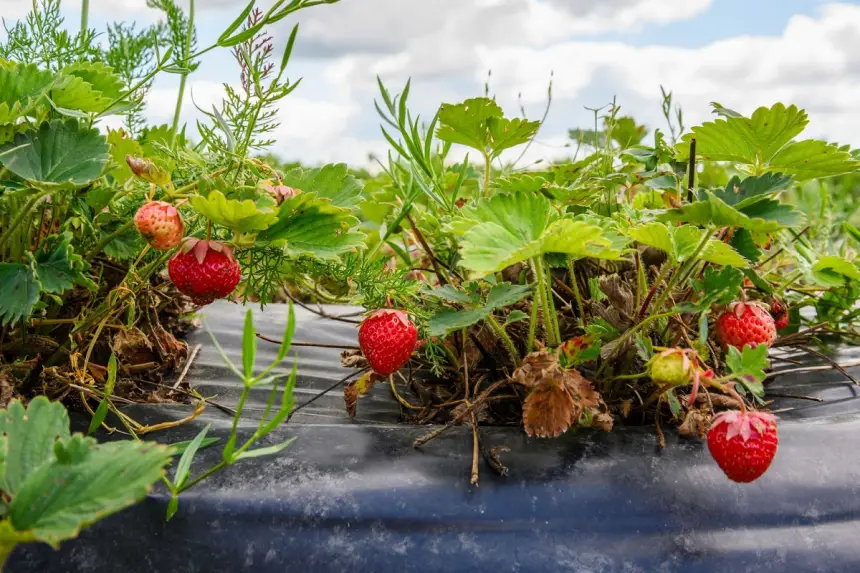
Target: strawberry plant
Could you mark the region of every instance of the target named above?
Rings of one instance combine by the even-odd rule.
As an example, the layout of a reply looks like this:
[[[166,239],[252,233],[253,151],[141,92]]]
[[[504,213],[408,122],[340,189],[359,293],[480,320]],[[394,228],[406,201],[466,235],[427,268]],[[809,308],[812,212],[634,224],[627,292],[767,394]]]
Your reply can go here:
[[[835,336],[857,339],[858,243],[850,225],[840,232],[813,230],[809,216],[785,198],[857,173],[860,163],[849,147],[800,137],[809,120],[804,110],[781,104],[758,108],[749,118],[714,103],[715,119],[684,133],[680,111],[672,112],[671,94],[664,94],[671,141],[658,128],[646,143],[646,129],[611,105],[602,117],[595,111],[595,129],[570,131],[578,150],[568,161],[523,170],[502,160],[503,152],[531,144],[541,123],[507,116],[488,96],[442,106],[426,125],[408,111],[409,84],[395,97],[380,81],[382,133],[393,147],[378,176],[367,182],[362,210],[368,248],[357,264],[383,259],[387,270],[387,288],[357,280],[343,297],[371,309],[360,330],[361,347],[374,372],[347,386],[347,410],[354,414],[357,399],[386,376],[408,422],[442,421],[443,425],[415,442],[419,447],[459,422],[471,425],[475,443],[472,482],[477,483],[480,424],[522,425],[529,436],[552,437],[587,426],[610,431],[615,424],[654,424],[662,444],[663,423],[673,421],[683,434],[705,438],[709,425],[713,456],[731,479],[750,482],[765,472],[776,450],[775,418],[766,413],[764,384],[770,369],[769,350],[793,347],[820,357]],[[402,324],[415,324],[423,344],[413,353],[408,376],[392,373],[406,360],[398,353],[415,345],[387,327],[379,337],[380,310],[405,317]],[[324,275],[345,276],[343,260],[302,267],[319,286]],[[461,162],[448,159],[456,147],[464,148]],[[344,364],[364,364],[345,356]]]

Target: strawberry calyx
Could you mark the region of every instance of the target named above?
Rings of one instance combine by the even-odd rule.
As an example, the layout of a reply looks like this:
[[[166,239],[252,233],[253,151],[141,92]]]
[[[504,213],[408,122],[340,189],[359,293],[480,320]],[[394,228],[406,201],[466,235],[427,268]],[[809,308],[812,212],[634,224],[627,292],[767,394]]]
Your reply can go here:
[[[384,308],[386,309],[377,309],[369,313],[366,318],[368,319],[377,318],[386,315],[394,315],[404,327],[409,327],[412,323],[404,311],[396,309]]]
[[[754,436],[754,432],[760,435],[765,433],[769,426],[773,426],[777,423],[774,415],[766,412],[751,411],[745,410],[733,410],[721,412],[714,417],[711,426],[711,430],[721,425],[726,424],[726,440],[730,440],[739,435],[743,442],[747,442],[750,438]]]
[[[222,253],[230,260],[235,260],[232,248],[224,243],[217,241],[199,239],[194,237],[188,237],[183,240],[179,253],[186,254],[192,251],[198,263],[203,264],[207,253],[210,249],[214,251]]]

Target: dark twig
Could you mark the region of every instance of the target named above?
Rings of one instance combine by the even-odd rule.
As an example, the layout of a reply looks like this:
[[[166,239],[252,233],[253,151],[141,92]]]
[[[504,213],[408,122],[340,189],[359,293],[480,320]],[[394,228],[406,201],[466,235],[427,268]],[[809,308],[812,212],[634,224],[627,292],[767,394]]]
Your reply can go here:
[[[826,355],[814,349],[800,345],[796,345],[795,347],[821,359],[828,363],[856,385],[860,386],[860,382],[850,374],[842,366]]]
[[[413,444],[413,448],[417,448],[425,444],[434,439],[461,421],[467,416],[478,406],[485,402],[491,393],[503,385],[510,382],[506,379],[495,383],[488,388],[469,405],[448,423],[416,439]]]
[[[810,366],[786,369],[770,372],[767,376],[769,379],[784,375],[810,372],[830,370],[835,367],[831,364],[826,365]],[[842,369],[860,366],[860,360],[854,360],[856,361],[847,362],[840,365]]]
[[[777,393],[769,392],[766,394],[770,397],[776,397],[807,400],[819,402],[824,402],[824,399],[816,397],[803,395],[791,394]]]
[[[688,191],[687,198],[689,203],[694,202],[694,192],[693,192],[695,183],[696,163],[696,139],[691,137],[690,144],[690,151],[688,181]]]
[[[306,342],[292,342],[291,345],[297,347],[310,347],[325,348],[347,350],[360,350],[360,346],[318,343]],[[256,336],[264,341],[279,345],[282,344],[282,340],[273,338],[257,333]]]
[[[442,271],[440,266],[441,262],[437,258],[421,232],[417,227],[410,215],[407,213],[405,216],[416,238],[420,243],[426,254],[430,259],[438,279],[441,286],[445,286],[449,282],[447,276]]]
[[[354,371],[341,379],[337,382],[314,396],[306,402],[294,408],[287,418],[285,423],[289,422],[295,413],[308,406],[347,381],[354,376],[363,374],[369,370],[369,368],[362,368],[364,369]]]
[[[360,324],[362,321],[348,319],[337,315],[330,315],[320,310],[314,309],[292,296],[292,294],[285,289],[285,295],[296,304],[306,310],[321,317],[342,322],[353,324]]]

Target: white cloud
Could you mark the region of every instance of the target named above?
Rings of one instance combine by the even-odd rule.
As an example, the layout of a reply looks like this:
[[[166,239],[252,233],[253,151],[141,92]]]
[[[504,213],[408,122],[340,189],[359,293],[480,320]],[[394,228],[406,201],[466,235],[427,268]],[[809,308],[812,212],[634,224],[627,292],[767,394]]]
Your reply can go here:
[[[780,101],[805,107],[811,115],[810,135],[860,146],[860,116],[856,112],[856,94],[860,92],[860,5],[824,3],[816,16],[793,16],[779,35],[729,37],[698,48],[650,45],[636,46],[618,41],[598,41],[571,34],[633,28],[647,19],[652,22],[689,18],[707,8],[712,0],[604,0],[604,4],[539,0],[344,0],[339,4],[306,11],[297,49],[310,45],[298,61],[309,81],[284,101],[274,153],[310,162],[343,161],[365,164],[369,151],[382,155],[387,147],[379,132],[373,106],[377,74],[398,91],[409,76],[413,78],[411,106],[428,118],[442,101],[454,102],[480,94],[487,69],[493,69],[491,88],[507,111],[514,114],[517,94],[521,93],[531,117],[539,116],[545,102],[547,80],[554,71],[554,104],[547,124],[523,164],[543,156],[551,158],[566,154],[565,139],[567,127],[589,125],[583,106],[599,106],[617,96],[625,114],[632,114],[652,128],[663,126],[659,103],[660,84],[673,91],[689,126],[711,118],[709,103],[714,100],[744,113]],[[158,124],[171,121],[176,87],[160,84],[148,100],[147,114]],[[209,107],[220,99],[220,84],[199,79],[189,82],[197,103]],[[188,96],[181,117],[193,128],[194,109]],[[236,70],[219,66],[216,71],[230,81]]]

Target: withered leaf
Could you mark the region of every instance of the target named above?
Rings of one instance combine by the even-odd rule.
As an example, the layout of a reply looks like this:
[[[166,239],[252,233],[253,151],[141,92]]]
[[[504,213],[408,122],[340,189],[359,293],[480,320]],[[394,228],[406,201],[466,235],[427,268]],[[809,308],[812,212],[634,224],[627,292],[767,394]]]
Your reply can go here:
[[[352,349],[350,350],[346,350],[341,353],[341,365],[346,368],[366,368],[369,364],[367,360],[363,355],[359,349]]]
[[[610,432],[612,430],[614,423],[614,419],[612,415],[607,412],[601,412],[596,414],[592,417],[591,424],[592,427],[600,429],[606,432]]]
[[[534,388],[542,381],[547,372],[552,369],[560,369],[557,357],[553,352],[542,350],[541,351],[533,352],[526,356],[520,367],[515,370],[512,376],[513,380],[529,388]]]
[[[357,404],[359,398],[367,394],[372,388],[375,383],[382,379],[380,376],[372,372],[369,372],[350,383],[344,388],[344,398],[346,410],[350,418],[354,418],[356,414]]]
[[[155,357],[152,351],[152,346],[144,333],[136,327],[121,330],[114,334],[111,344],[111,350],[116,354],[120,361],[127,365],[132,365],[141,364],[153,361]]]
[[[473,408],[478,423],[480,423],[488,421],[488,406],[486,402],[482,402]],[[459,417],[467,407],[466,403],[461,403],[451,411],[451,416],[455,419]],[[460,423],[471,427],[472,417],[469,415],[464,417]]]
[[[152,334],[156,347],[161,358],[165,365],[169,365],[177,369],[188,354],[188,350],[187,343],[178,340],[169,332],[161,326],[158,326],[153,329]]]
[[[683,422],[679,427],[679,433],[684,436],[704,438],[710,421],[710,415],[700,410],[694,409],[688,411]]]
[[[526,433],[533,437],[557,437],[566,431],[576,420],[579,412],[573,398],[559,378],[546,378],[528,395],[523,406],[523,422]]]

